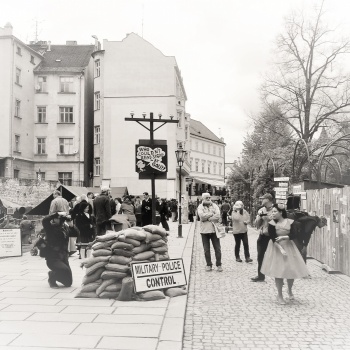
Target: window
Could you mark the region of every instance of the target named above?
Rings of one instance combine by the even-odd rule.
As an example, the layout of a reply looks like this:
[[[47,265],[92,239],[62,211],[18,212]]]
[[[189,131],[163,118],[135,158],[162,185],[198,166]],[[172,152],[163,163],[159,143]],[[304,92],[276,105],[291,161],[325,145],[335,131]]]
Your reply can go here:
[[[17,179],[19,178],[19,170],[15,169],[14,170],[14,178]]]
[[[195,161],[195,171],[198,172],[199,170],[199,161],[197,158]]]
[[[17,68],[16,69],[16,81],[15,79],[16,84],[20,85],[21,83],[21,69]]]
[[[72,154],[73,152],[73,138],[59,138],[59,153],[62,154]]]
[[[33,64],[35,64],[34,58],[35,57],[31,55],[30,58],[30,62]]]
[[[39,181],[44,180],[45,180],[45,172],[36,172],[36,179],[41,180]]]
[[[219,163],[219,175],[221,175],[222,171],[222,165],[223,164]]]
[[[95,175],[98,176],[100,175],[100,158],[95,158]]]
[[[100,77],[100,60],[96,60],[95,63],[95,77]]]
[[[98,125],[99,126],[95,126],[94,129],[94,142],[95,144],[99,144],[100,142],[100,126]]]
[[[47,77],[45,76],[39,76],[38,78],[38,82],[37,89],[35,89],[39,92],[46,92],[47,90],[46,84],[47,80]]]
[[[37,154],[46,154],[46,138],[37,138]]]
[[[39,123],[46,123],[46,107],[37,107],[38,124]]]
[[[59,107],[59,116],[60,114],[59,122],[62,123],[73,123],[73,107]]]
[[[72,184],[72,172],[59,172],[58,175],[58,179],[60,183],[67,186],[71,186]]]
[[[60,77],[60,92],[63,93],[73,92],[73,77]]]
[[[95,108],[93,109],[97,110],[100,110],[100,92],[96,92],[95,95]]]
[[[212,173],[211,172],[211,162],[208,161],[208,174]]]
[[[222,153],[221,155],[222,152],[222,149],[223,148],[219,147],[219,155],[221,158]]]
[[[19,55],[21,55],[21,47],[17,46],[17,51],[15,52]]]
[[[16,99],[15,104],[15,117],[21,118],[20,117],[20,113],[21,101]]]
[[[15,147],[14,151],[16,152],[20,152],[20,135],[15,135]]]
[[[179,122],[177,125],[179,129],[180,128],[182,127],[182,113],[181,111],[177,111],[177,118]]]
[[[205,170],[205,161],[202,161],[202,171],[204,174]]]
[[[217,164],[215,161],[213,164],[213,173],[216,174],[217,172],[217,168],[216,170],[217,166]]]
[[[191,172],[193,169],[192,168],[193,162],[193,158],[190,158],[190,168]]]

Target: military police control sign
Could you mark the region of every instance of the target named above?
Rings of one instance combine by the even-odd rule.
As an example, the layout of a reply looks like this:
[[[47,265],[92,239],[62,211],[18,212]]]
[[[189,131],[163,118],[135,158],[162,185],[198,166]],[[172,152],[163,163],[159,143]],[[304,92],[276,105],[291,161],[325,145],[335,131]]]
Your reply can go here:
[[[186,279],[183,262],[183,259],[171,259],[166,261],[150,262],[135,262],[131,263],[132,274],[134,281],[135,291],[136,293],[141,292],[183,286],[187,284]]]

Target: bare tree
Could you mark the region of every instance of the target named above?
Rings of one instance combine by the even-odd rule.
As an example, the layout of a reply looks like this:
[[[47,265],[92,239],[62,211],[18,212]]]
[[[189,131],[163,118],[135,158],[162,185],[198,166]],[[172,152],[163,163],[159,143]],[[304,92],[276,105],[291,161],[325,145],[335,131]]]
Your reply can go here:
[[[305,18],[303,13],[293,13],[285,22],[285,32],[277,37],[276,60],[272,74],[267,77],[262,87],[263,98],[267,108],[271,107],[271,112],[277,120],[283,120],[293,131],[296,137],[304,139],[307,143],[311,141],[320,126],[325,125],[331,126],[347,119],[346,110],[350,103],[350,75],[343,74],[341,61],[345,54],[350,54],[350,40],[334,40],[335,31],[327,28],[322,21],[324,14],[323,5],[315,13],[315,18]],[[278,109],[274,108],[277,103]]]

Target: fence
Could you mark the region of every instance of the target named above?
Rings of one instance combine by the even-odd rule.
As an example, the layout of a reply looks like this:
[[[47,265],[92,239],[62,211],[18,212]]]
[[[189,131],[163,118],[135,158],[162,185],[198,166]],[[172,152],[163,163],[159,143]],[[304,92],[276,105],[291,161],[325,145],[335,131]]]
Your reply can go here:
[[[317,216],[324,215],[327,219],[327,226],[321,229],[317,228],[310,241],[308,248],[308,255],[318,260],[336,270],[350,276],[350,216],[349,212],[350,204],[350,187],[338,188],[315,190],[307,190],[307,211]]]

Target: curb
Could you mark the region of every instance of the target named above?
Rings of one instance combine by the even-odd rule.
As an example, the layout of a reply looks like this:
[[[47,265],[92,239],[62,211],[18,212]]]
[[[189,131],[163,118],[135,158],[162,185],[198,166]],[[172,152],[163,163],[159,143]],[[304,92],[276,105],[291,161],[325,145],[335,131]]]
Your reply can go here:
[[[182,350],[183,346],[184,323],[186,314],[188,296],[188,292],[186,295],[170,299],[166,312],[158,341],[157,350]],[[196,226],[195,222],[191,223],[191,224],[184,248],[182,254],[187,282],[187,290],[189,293],[189,282],[191,269],[194,234]]]

